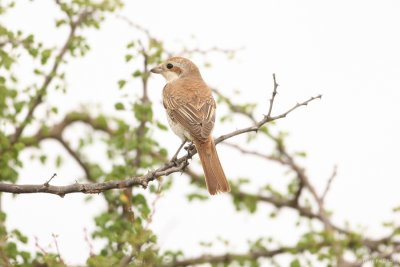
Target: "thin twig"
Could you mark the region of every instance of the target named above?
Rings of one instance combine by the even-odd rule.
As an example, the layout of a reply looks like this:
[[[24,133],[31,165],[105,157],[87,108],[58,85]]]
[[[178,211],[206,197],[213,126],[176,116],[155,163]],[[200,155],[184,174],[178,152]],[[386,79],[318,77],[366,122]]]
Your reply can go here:
[[[54,173],[49,180],[44,183],[44,186],[47,187],[49,186],[49,184],[57,175],[58,174]]]
[[[94,256],[95,255],[92,242],[91,241],[89,238],[89,236],[87,228],[86,227],[82,230],[84,230],[84,239],[86,243],[88,246],[89,250],[89,254],[90,256]]]
[[[248,112],[241,106],[237,104],[234,104],[229,98],[225,96],[218,90],[214,88],[211,90],[216,94],[217,94],[219,98],[221,98],[223,102],[227,105],[229,109],[235,113],[237,113],[245,116],[251,120],[254,124],[258,122],[257,121],[253,115],[252,113]]]
[[[139,24],[138,24],[134,22],[130,19],[125,16],[118,14],[114,15],[119,19],[127,23],[129,26],[134,28],[145,34],[149,40],[152,39],[154,39],[151,35],[148,29],[145,28]]]
[[[267,155],[259,152],[258,151],[250,150],[236,144],[228,142],[223,142],[223,145],[230,147],[242,153],[243,154],[254,156],[260,158],[265,159],[283,164],[286,163],[279,157],[271,155]]]
[[[61,263],[63,263],[64,262],[61,256],[58,244],[57,237],[54,233],[52,235],[53,239],[56,249],[57,255]]]
[[[215,141],[216,144],[221,142],[234,136],[249,132],[256,132],[265,124],[285,117],[298,108],[302,106],[307,106],[310,102],[321,98],[321,94],[311,98],[303,102],[297,104],[285,112],[279,115],[275,116],[268,117],[265,115],[263,119],[259,121],[254,125],[234,131],[228,134],[223,135],[217,138]]]
[[[337,165],[335,165],[333,169],[332,173],[328,181],[321,197],[321,201],[324,202],[325,199],[327,194],[329,191],[331,187],[331,185],[334,179],[336,178],[337,174]]]
[[[39,241],[37,236],[34,237],[35,241],[35,247],[39,249],[43,255],[47,255],[48,254],[44,248],[40,246]]]
[[[160,179],[159,178],[159,182],[156,193],[156,197],[154,199],[151,204],[151,212],[146,221],[146,225],[145,225],[144,229],[148,230],[153,220],[154,215],[156,211],[156,206],[158,202],[161,198],[162,194],[162,180]]]
[[[83,160],[79,153],[71,148],[70,144],[66,141],[64,139],[61,134],[60,136],[55,136],[54,139],[58,141],[70,155],[81,167],[85,174],[87,180],[93,180],[89,166]]]
[[[269,107],[268,112],[266,116],[268,118],[272,117],[271,116],[272,111],[275,98],[277,94],[277,89],[279,85],[278,84],[276,81],[276,76],[274,72],[273,77],[273,88],[272,95],[269,101]]]
[[[201,54],[203,55],[208,54],[211,52],[215,52],[225,54],[232,54],[239,51],[244,49],[244,47],[240,47],[235,49],[224,49],[214,46],[216,47],[212,47],[205,49],[198,49],[200,48],[190,49],[186,48],[182,50],[182,53],[185,54]]]

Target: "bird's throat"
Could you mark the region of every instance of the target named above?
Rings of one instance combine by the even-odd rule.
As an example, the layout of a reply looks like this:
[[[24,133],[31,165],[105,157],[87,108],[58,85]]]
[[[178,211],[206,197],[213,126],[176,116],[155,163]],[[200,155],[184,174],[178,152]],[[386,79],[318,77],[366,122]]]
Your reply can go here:
[[[167,72],[163,72],[162,74],[167,81],[168,83],[176,80],[180,77],[179,76],[177,73],[170,71],[165,71]]]

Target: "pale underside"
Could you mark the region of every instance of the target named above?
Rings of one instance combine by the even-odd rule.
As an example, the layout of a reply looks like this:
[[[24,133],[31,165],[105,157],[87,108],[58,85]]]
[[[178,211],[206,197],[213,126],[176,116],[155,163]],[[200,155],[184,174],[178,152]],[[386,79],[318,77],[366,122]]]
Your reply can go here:
[[[173,121],[169,115],[167,111],[167,116],[168,122],[170,126],[173,131],[182,141],[187,140],[192,140],[192,138],[189,132],[182,127],[179,123]]]

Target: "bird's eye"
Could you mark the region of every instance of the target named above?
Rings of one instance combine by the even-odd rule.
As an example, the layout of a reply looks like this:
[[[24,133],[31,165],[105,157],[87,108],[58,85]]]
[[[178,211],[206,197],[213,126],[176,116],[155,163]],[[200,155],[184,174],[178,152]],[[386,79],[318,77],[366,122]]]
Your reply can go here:
[[[168,69],[172,69],[173,68],[173,64],[169,63],[166,65]]]

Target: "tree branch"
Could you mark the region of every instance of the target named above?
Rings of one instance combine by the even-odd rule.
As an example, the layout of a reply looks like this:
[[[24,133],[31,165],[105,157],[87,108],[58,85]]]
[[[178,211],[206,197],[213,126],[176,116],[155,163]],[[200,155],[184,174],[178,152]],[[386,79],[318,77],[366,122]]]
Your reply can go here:
[[[279,85],[278,84],[276,81],[276,76],[274,72],[273,77],[273,90],[271,98],[269,102],[270,102],[269,107],[269,108],[268,112],[266,116],[269,117],[271,116],[273,106],[275,98],[277,94],[277,89]]]
[[[46,75],[42,85],[40,87],[34,99],[30,104],[28,111],[20,126],[16,128],[15,132],[11,138],[11,143],[14,144],[18,141],[25,128],[30,122],[33,116],[33,114],[36,109],[43,101],[43,97],[46,93],[48,87],[56,75],[59,67],[63,59],[66,54],[75,35],[77,29],[81,24],[87,17],[91,12],[87,11],[83,11],[78,17],[76,21],[70,23],[70,32],[63,46],[58,54],[55,59],[52,67],[49,73]]]
[[[91,194],[100,193],[107,190],[114,189],[121,189],[136,186],[142,186],[143,188],[147,188],[148,183],[161,176],[165,176],[182,170],[187,164],[186,162],[182,162],[177,166],[171,166],[170,164],[164,167],[159,168],[154,171],[150,171],[146,174],[141,176],[136,176],[125,180],[96,183],[84,183],[86,184],[77,183],[65,186],[57,186],[42,184],[44,185],[35,185],[31,184],[19,185],[7,183],[0,183],[0,192],[5,192],[18,194],[27,193],[46,193],[55,194],[63,197],[67,194],[81,192],[79,193]]]
[[[23,137],[19,140],[26,146],[34,146],[38,144],[45,139],[52,138],[56,139],[62,136],[62,134],[67,127],[75,123],[79,122],[87,124],[95,130],[101,131],[106,133],[110,135],[114,134],[114,132],[103,120],[98,118],[94,118],[85,113],[75,112],[71,112],[65,116],[63,120],[56,124],[52,126],[42,128],[38,130],[35,134],[31,136]]]
[[[161,176],[169,175],[169,174],[183,171],[188,164],[188,160],[198,152],[194,149],[188,152],[188,154],[180,158],[174,162],[170,162],[154,171],[150,171],[144,175],[132,177],[125,180],[83,184],[77,183],[65,186],[39,185],[34,185],[28,184],[22,185],[18,185],[7,183],[0,183],[0,192],[17,193],[15,194],[28,193],[46,193],[55,194],[63,197],[66,194],[79,192],[88,194],[91,193],[98,193],[112,189],[119,189],[137,186],[147,187],[148,183]],[[238,135],[253,131],[256,131],[266,123],[283,118],[301,106],[306,106],[309,102],[322,97],[319,95],[297,104],[282,114],[275,116],[266,116],[261,120],[257,122],[252,126],[237,130],[219,137],[215,140],[215,144],[221,143],[223,141]],[[63,123],[60,123],[59,128],[65,127]]]
[[[236,261],[249,261],[261,258],[270,258],[278,255],[295,252],[300,253],[312,248],[310,247],[296,247],[298,246],[290,247],[283,247],[285,246],[279,248],[270,250],[253,251],[247,252],[249,253],[237,254],[229,253],[221,255],[203,255],[199,257],[195,258],[178,261],[168,264],[163,265],[163,267],[177,267],[192,266],[207,263],[211,264],[226,263],[230,263]],[[317,244],[313,244],[312,247],[314,249],[319,249],[324,247],[329,244],[323,243],[319,243]]]
[[[302,103],[298,103],[290,109],[280,115],[268,117],[267,115],[264,115],[264,118],[256,123],[255,125],[237,130],[225,135],[218,137],[215,141],[216,144],[221,142],[234,136],[249,132],[256,132],[264,125],[269,122],[271,122],[285,117],[292,112],[298,108],[302,106],[306,106],[312,101],[317,99],[321,99],[322,95],[318,95],[310,98]]]
[[[323,203],[331,187],[331,185],[334,179],[336,178],[337,174],[337,165],[335,165],[333,169],[332,173],[327,183],[324,191],[321,197],[321,200]]]

